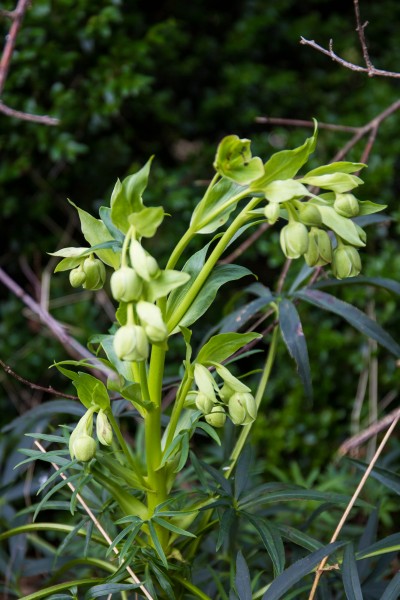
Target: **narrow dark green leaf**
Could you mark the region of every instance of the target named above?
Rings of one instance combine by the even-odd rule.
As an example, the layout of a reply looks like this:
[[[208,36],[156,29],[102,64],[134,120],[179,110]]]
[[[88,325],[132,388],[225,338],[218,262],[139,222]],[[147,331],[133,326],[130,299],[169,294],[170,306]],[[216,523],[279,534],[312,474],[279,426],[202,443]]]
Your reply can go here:
[[[131,584],[109,583],[93,586],[88,591],[86,595],[87,599],[96,598],[107,596],[111,594],[115,594],[131,590],[136,589],[142,584],[138,583]]]
[[[250,473],[251,469],[250,469],[252,458],[250,446],[246,446],[240,455],[235,471],[234,482],[234,495],[235,499],[239,499],[240,496],[246,487]]]
[[[202,461],[198,461],[201,465],[211,476],[217,484],[219,484],[224,491],[228,496],[232,496],[232,487],[230,482],[216,469],[210,465]]]
[[[178,464],[174,471],[176,473],[180,472],[184,467],[187,461],[189,453],[189,436],[188,432],[186,432],[182,439],[182,444],[180,449],[180,453],[179,460]]]
[[[253,526],[259,535],[270,557],[274,571],[274,576],[276,577],[282,573],[285,565],[285,552],[281,537],[279,534],[278,529],[264,519],[256,517],[247,513],[242,513]]]
[[[221,445],[221,441],[219,436],[215,429],[205,422],[199,421],[196,425],[196,430],[200,429],[207,433],[220,447]]]
[[[353,284],[370,285],[376,287],[380,287],[399,295],[400,295],[400,282],[386,278],[357,276],[359,277],[349,278],[343,280],[331,279],[326,279],[316,282],[312,285],[312,289],[322,289],[327,287],[338,286],[355,285]]]
[[[271,293],[270,301],[264,298],[258,298],[250,302],[231,313],[221,321],[220,333],[234,332],[240,329],[260,311],[269,305],[274,299]]]
[[[397,600],[400,596],[400,572],[397,573],[392,580],[388,585],[383,594],[380,600]]]
[[[148,523],[149,530],[152,541],[153,541],[154,547],[159,557],[166,569],[168,569],[168,562],[159,539],[156,532],[153,522],[150,520]]]
[[[330,555],[344,545],[347,542],[335,542],[324,547],[297,561],[279,575],[272,583],[262,597],[262,600],[278,600],[299,581],[313,570],[325,557]]]
[[[303,384],[305,392],[308,398],[312,398],[313,393],[309,360],[307,346],[302,326],[299,315],[293,303],[287,299],[283,299],[279,305],[279,324],[283,339],[290,354],[296,363],[298,372]]]
[[[228,543],[231,530],[233,523],[237,517],[234,509],[229,507],[224,511],[221,519],[220,520],[220,526],[217,539],[216,546],[216,551],[218,551],[224,543]]]
[[[372,471],[370,475],[391,490],[397,494],[400,494],[400,476],[390,470],[375,466]],[[347,459],[347,461],[351,463],[363,472],[368,468],[368,464],[362,462],[354,459]]]
[[[383,328],[357,308],[348,303],[338,299],[330,294],[316,290],[306,290],[295,293],[295,296],[307,302],[320,308],[334,313],[342,317],[347,321],[356,329],[362,333],[373,339],[390,351],[397,357],[400,356],[400,346]]]
[[[195,538],[197,536],[177,526],[170,522],[165,519],[158,516],[153,516],[152,520],[161,526],[179,535]]]
[[[372,556],[377,556],[391,552],[398,552],[400,549],[400,533],[396,533],[388,536],[364,549],[356,555],[357,560],[363,559]]]
[[[240,550],[237,555],[236,562],[236,566],[235,585],[239,599],[240,600],[252,600],[251,580],[249,571],[248,566]]]
[[[341,573],[342,571],[342,578],[347,600],[363,600],[363,598],[360,581],[355,558],[353,545],[350,543],[345,546]]]
[[[32,423],[45,418],[49,420],[57,414],[64,415],[82,416],[84,412],[82,405],[78,402],[73,400],[52,400],[51,402],[47,402],[32,409],[12,421],[1,429],[1,433],[5,433],[11,431],[21,425],[26,424],[26,427],[32,427]]]
[[[286,525],[278,524],[276,527],[283,537],[293,543],[308,550],[313,551],[320,549],[323,545],[322,543],[301,531],[290,526]]]

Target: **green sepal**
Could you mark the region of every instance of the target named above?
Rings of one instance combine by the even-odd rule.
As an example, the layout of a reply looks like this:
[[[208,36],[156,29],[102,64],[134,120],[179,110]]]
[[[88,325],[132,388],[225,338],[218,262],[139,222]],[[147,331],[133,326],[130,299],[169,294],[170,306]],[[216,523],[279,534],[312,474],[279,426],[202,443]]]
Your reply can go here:
[[[263,190],[265,195],[266,199],[274,203],[280,203],[289,201],[295,198],[300,198],[309,195],[308,189],[303,185],[297,181],[292,179],[286,180],[275,180],[267,185]]]
[[[387,205],[383,205],[369,201],[360,201],[359,199],[359,212],[357,216],[362,216],[371,214],[379,212],[385,210],[387,207]]]
[[[184,272],[175,270],[162,270],[158,277],[148,282],[144,282],[144,295],[148,302],[153,302],[160,298],[167,296],[171,291],[182,286],[190,279],[190,275]]]
[[[329,229],[333,230],[340,238],[357,247],[364,247],[365,243],[360,238],[358,230],[352,220],[340,215],[331,207],[318,204],[318,207],[322,217],[323,224]]]
[[[242,185],[247,185],[264,174],[264,167],[262,161],[259,157],[252,158],[250,147],[251,141],[247,139],[241,139],[236,135],[231,135],[223,138],[218,147],[214,163],[214,167],[219,174]]]
[[[157,229],[164,219],[164,209],[161,207],[145,207],[141,210],[130,214],[128,218],[128,222],[135,227],[136,232],[139,237],[151,238],[156,234]]]
[[[318,167],[308,172],[304,177],[313,176],[327,175],[335,173],[346,173],[350,174],[358,171],[368,166],[363,163],[357,163],[345,161],[339,161]]]
[[[321,175],[313,175],[307,174],[299,180],[301,183],[326,189],[331,190],[338,193],[342,193],[350,191],[356,187],[363,184],[363,180],[356,176],[346,173],[340,173],[336,172],[336,173]]]
[[[128,219],[132,213],[139,212],[143,209],[143,204],[142,195],[147,186],[151,163],[154,157],[151,157],[143,167],[138,172],[127,177],[122,182],[118,180],[113,190],[110,203],[111,205],[111,218],[114,225],[124,233],[127,233],[130,225]]]

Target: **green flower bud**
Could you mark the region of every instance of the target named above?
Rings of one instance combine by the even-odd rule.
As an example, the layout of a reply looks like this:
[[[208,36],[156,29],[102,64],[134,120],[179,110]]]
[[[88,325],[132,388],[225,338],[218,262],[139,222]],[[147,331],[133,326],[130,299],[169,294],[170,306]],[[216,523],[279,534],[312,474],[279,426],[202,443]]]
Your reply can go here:
[[[90,256],[91,257],[86,258],[82,265],[82,268],[85,274],[85,280],[83,284],[83,288],[91,290],[97,290],[103,287],[106,277],[106,272],[104,264],[98,259],[94,258]]]
[[[126,361],[142,361],[147,359],[149,354],[149,346],[147,337],[143,327],[135,325],[125,325],[119,328],[114,336],[114,349],[119,359]]]
[[[322,217],[320,212],[317,206],[309,202],[305,203],[300,203],[299,201],[296,205],[298,212],[300,221],[305,225],[309,227],[318,227],[322,222]]]
[[[88,435],[82,435],[76,438],[73,443],[73,453],[76,459],[81,462],[87,462],[92,459],[95,455],[97,446],[94,439]]]
[[[272,225],[279,219],[280,213],[280,207],[279,203],[275,202],[270,202],[265,206],[264,211],[264,213],[266,218],[271,225]]]
[[[205,415],[205,419],[208,424],[216,428],[222,428],[226,421],[226,412],[222,406],[214,406],[209,414]]]
[[[350,218],[358,215],[360,209],[359,204],[357,198],[353,194],[349,193],[336,193],[335,201],[334,202],[333,207],[338,214],[344,217]]]
[[[96,423],[96,431],[97,437],[100,443],[107,446],[111,446],[113,435],[113,431],[109,421],[104,411],[100,410],[97,416]]]
[[[318,266],[322,266],[331,262],[332,258],[332,249],[330,237],[326,231],[318,228],[312,227],[309,233],[309,246],[307,251],[304,255],[304,258],[308,266],[313,267]]]
[[[143,284],[141,279],[134,269],[126,266],[119,269],[113,273],[110,280],[111,291],[115,301],[132,302],[138,300],[142,294]]]
[[[155,278],[161,273],[157,261],[145,251],[140,243],[136,240],[132,240],[130,246],[129,253],[132,266],[135,270],[145,281],[150,282],[150,280]]]
[[[139,301],[136,306],[137,313],[141,323],[145,330],[146,334],[152,343],[160,343],[166,340],[168,333],[167,326],[163,320],[162,313],[159,307],[147,301]]]
[[[69,451],[72,459],[74,459],[75,455],[74,445],[77,440],[82,437],[91,437],[93,429],[93,414],[95,410],[95,407],[92,407],[81,417],[72,433],[71,433],[69,441]]]
[[[334,276],[338,279],[341,279],[358,276],[362,268],[360,256],[356,248],[352,246],[341,244],[333,252],[332,268]]]
[[[222,401],[226,404],[227,404],[230,398],[235,392],[235,390],[226,383],[224,383],[224,384],[219,390],[219,395]]]
[[[236,425],[246,425],[251,423],[255,420],[257,413],[257,407],[255,399],[252,394],[246,392],[242,393],[238,392],[233,395],[229,400],[228,408],[229,410],[229,415],[232,421]]]
[[[195,399],[196,406],[204,415],[210,414],[214,406],[214,403],[213,398],[211,398],[205,394],[201,392],[200,391],[197,395],[196,400]]]
[[[294,259],[298,258],[307,252],[309,241],[307,228],[303,223],[292,221],[282,229],[280,235],[280,242],[283,252],[287,258]]]
[[[86,279],[86,275],[82,267],[82,265],[79,265],[78,267],[71,270],[69,276],[69,280],[72,287],[77,288],[81,286],[82,286]]]
[[[216,402],[215,391],[216,384],[214,379],[210,372],[204,365],[196,363],[194,370],[194,376],[195,382],[200,392],[204,393],[208,397],[213,399],[214,402]]]

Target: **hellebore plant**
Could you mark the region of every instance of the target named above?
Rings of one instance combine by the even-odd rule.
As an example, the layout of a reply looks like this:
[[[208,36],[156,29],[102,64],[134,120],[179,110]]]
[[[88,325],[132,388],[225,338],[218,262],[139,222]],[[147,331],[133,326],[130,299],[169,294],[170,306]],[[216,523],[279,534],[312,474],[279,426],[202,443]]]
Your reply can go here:
[[[212,335],[194,355],[191,345],[192,327],[210,307],[221,285],[252,274],[244,266],[218,263],[229,245],[246,232],[249,226],[266,222],[280,229],[280,246],[288,259],[304,258],[308,267],[325,267],[338,279],[357,276],[361,270],[359,250],[366,245],[365,232],[351,219],[383,210],[383,205],[358,200],[352,193],[363,181],[355,174],[366,165],[341,161],[298,175],[316,146],[317,127],[301,147],[276,153],[266,163],[251,154],[250,141],[231,135],[221,140],[214,163],[215,173],[202,199],[194,209],[189,226],[164,265],[159,264],[146,247],[166,217],[162,206],[148,207],[143,201],[152,159],[136,173],[116,183],[109,206],[101,206],[98,219],[76,206],[88,247],[59,249],[54,255],[62,258],[55,271],[69,271],[71,286],[98,291],[109,277],[111,294],[116,304],[115,327],[108,333],[94,336],[89,343],[98,355],[91,361],[65,361],[56,365],[63,374],[70,378],[86,411],[69,436],[70,468],[81,462],[86,483],[92,480],[106,490],[112,503],[114,524],[121,527],[112,544],[121,551],[115,579],[126,575],[125,566],[131,564],[155,598],[208,597],[190,575],[200,540],[216,525],[213,508],[218,506],[220,491],[237,466],[247,438],[260,410],[276,352],[279,328],[272,326],[268,355],[257,385],[254,375],[236,377],[232,372],[231,362],[262,337],[258,332],[239,333],[237,329]],[[236,427],[232,452],[211,495],[180,488],[180,473],[191,468],[202,478],[200,463],[193,452],[189,459],[190,439],[197,433],[208,436],[212,443],[224,443],[223,432],[229,421]],[[170,339],[181,335],[186,348],[172,406],[163,407],[163,380]],[[260,310],[272,309],[274,323],[280,320],[284,342],[293,350],[288,324],[296,313],[293,304],[258,284]],[[140,438],[133,444],[125,438],[111,400],[124,398],[131,406],[140,422]],[[215,236],[191,256],[190,244],[195,236]],[[108,377],[102,380],[89,373],[72,370],[70,366],[103,369]],[[300,373],[309,392],[308,376]],[[184,254],[187,262],[178,267]]]

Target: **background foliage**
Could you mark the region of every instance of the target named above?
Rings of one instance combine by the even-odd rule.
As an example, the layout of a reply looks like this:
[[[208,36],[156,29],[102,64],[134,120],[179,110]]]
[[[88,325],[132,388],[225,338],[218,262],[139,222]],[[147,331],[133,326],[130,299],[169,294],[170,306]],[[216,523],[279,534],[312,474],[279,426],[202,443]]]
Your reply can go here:
[[[261,0],[235,0],[226,12],[209,0],[167,1],[156,7],[138,0],[130,2],[116,0],[70,1],[35,0],[25,17],[3,96],[4,103],[20,110],[60,117],[60,127],[46,127],[0,116],[2,224],[4,247],[0,257],[0,265],[34,296],[50,303],[51,313],[65,323],[76,323],[70,333],[83,341],[95,330],[108,328],[114,316],[106,296],[94,304],[91,293],[72,295],[65,277],[49,278],[54,264],[45,254],[67,243],[80,243],[75,214],[65,199],[69,197],[91,212],[108,196],[117,177],[122,178],[142,165],[152,153],[156,155],[147,201],[163,203],[174,217],[166,222],[152,251],[160,260],[184,230],[194,201],[209,178],[215,145],[223,135],[233,133],[253,139],[255,153],[265,156],[286,146],[294,147],[304,140],[304,130],[256,124],[257,115],[307,119],[358,126],[368,122],[398,97],[398,83],[394,80],[371,78],[346,70],[298,42],[301,35],[325,45],[333,37],[336,51],[350,62],[363,63],[355,28],[352,3],[315,0],[268,2]],[[307,404],[292,362],[282,345],[264,414],[260,416],[253,438],[260,460],[259,471],[280,472],[280,477],[320,477],[320,469],[350,432],[350,416],[359,376],[367,362],[367,342],[337,318],[300,306],[314,376],[315,404]],[[364,274],[400,279],[398,207],[399,180],[399,114],[395,114],[382,124],[370,161],[361,198],[386,203],[392,221],[381,223],[370,237]],[[1,289],[0,357],[22,376],[61,389],[66,385],[48,365],[66,356],[63,349],[5,288]],[[377,67],[399,71],[400,42],[398,31],[400,4],[391,0],[361,5],[362,17],[370,22],[367,33],[371,56]],[[373,296],[356,288],[336,290],[340,297],[376,311],[380,323],[390,331],[400,331],[396,298],[383,290]],[[283,263],[275,234],[260,239],[244,259],[266,285],[274,285]],[[1,377],[0,424],[4,424],[46,398],[21,386],[3,373]],[[393,401],[400,377],[395,360],[379,349],[379,397],[384,404]],[[350,134],[321,131],[317,163],[327,162],[348,139]],[[243,300],[234,285],[218,306],[221,317]],[[359,160],[363,145],[357,145],[347,159]],[[11,451],[17,441],[9,436],[2,444]],[[0,28],[3,37],[8,30],[8,21],[1,19]],[[12,10],[14,3],[7,1],[2,7]],[[296,266],[288,279],[294,280]]]

